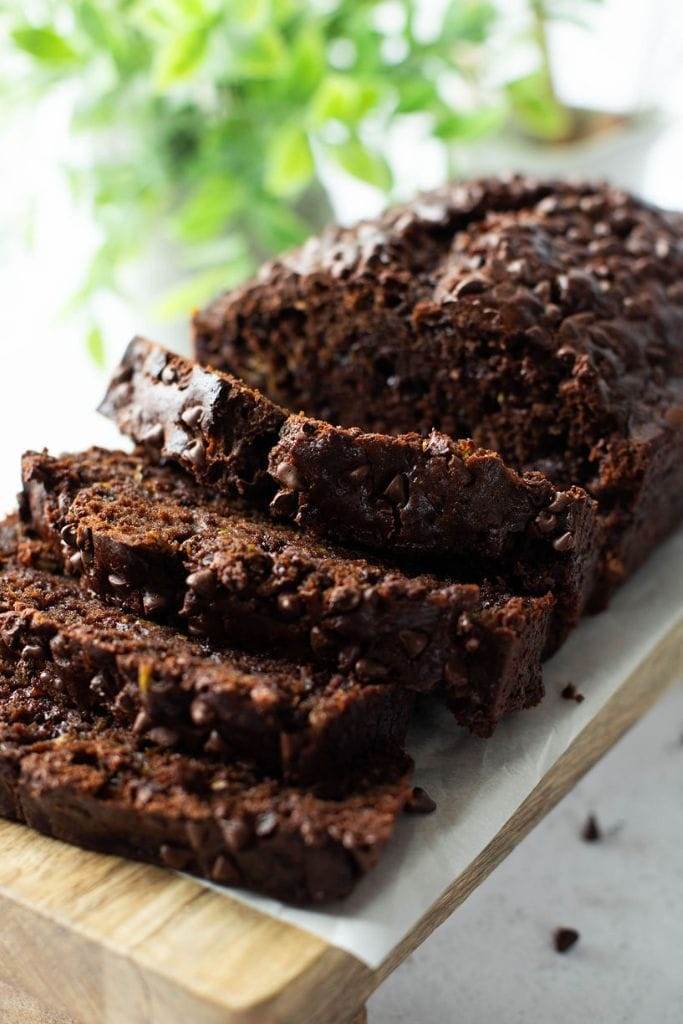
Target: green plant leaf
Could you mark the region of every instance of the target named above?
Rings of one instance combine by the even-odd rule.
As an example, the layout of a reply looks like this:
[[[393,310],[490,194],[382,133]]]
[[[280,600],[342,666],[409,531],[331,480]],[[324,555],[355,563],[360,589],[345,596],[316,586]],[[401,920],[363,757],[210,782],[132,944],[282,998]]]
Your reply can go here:
[[[315,167],[313,156],[307,134],[297,125],[285,125],[276,132],[270,141],[267,153],[264,180],[265,187],[272,195],[285,198],[293,196],[300,192],[311,179],[314,173]]]
[[[385,158],[380,154],[367,148],[359,139],[350,139],[349,141],[338,146],[328,148],[334,160],[348,173],[354,177],[387,192],[392,186],[392,176],[390,168]]]
[[[202,180],[182,206],[174,218],[174,225],[179,237],[190,242],[209,239],[219,234],[239,207],[243,190],[233,179],[226,175],[212,174]]]
[[[188,316],[194,310],[204,304],[220,290],[226,290],[233,287],[245,279],[253,269],[252,263],[245,257],[227,265],[209,268],[190,278],[168,291],[161,301],[155,306],[155,311],[159,316],[170,319],[179,316]]]
[[[310,233],[310,226],[302,219],[289,206],[279,203],[262,201],[255,203],[251,213],[249,225],[263,250],[270,253],[277,253],[295,246],[303,242]]]
[[[267,24],[270,5],[269,0],[233,0],[230,4],[229,18],[243,31],[252,32],[262,28]]]
[[[437,119],[434,129],[434,135],[448,142],[470,142],[484,137],[491,134],[503,125],[505,118],[505,109],[501,106],[491,106],[464,112],[454,111],[447,111]]]
[[[417,75],[401,82],[398,89],[398,102],[396,108],[396,113],[413,113],[428,110],[438,99],[438,93],[435,83],[421,75]]]
[[[543,141],[558,142],[569,137],[571,133],[573,122],[571,111],[559,102],[554,95],[545,75],[541,69],[530,74],[510,82],[506,85],[506,93],[513,116],[525,132],[532,137]]]
[[[255,36],[249,45],[245,46],[236,62],[236,73],[246,79],[260,79],[269,80],[282,77],[286,72],[288,65],[288,54],[286,45],[280,33],[275,28],[269,27]]]
[[[205,24],[194,29],[171,37],[159,52],[155,65],[154,79],[157,89],[164,90],[190,76],[202,62],[206,54],[209,35],[208,28]]]
[[[289,76],[293,87],[292,91],[295,96],[306,97],[318,85],[325,71],[325,48],[324,39],[317,24],[305,25],[295,38],[292,48]]]
[[[92,325],[88,332],[85,340],[87,353],[94,364],[100,369],[104,368],[106,361],[105,345],[102,330],[96,325]]]
[[[22,50],[44,64],[56,67],[72,64],[78,60],[78,54],[66,39],[49,26],[41,27],[24,26],[14,29],[11,34],[15,44]]]
[[[356,123],[376,105],[379,95],[378,87],[369,82],[356,79],[350,75],[330,74],[322,82],[311,103],[311,115],[314,123],[321,124],[329,120],[337,120],[347,124]]]
[[[449,42],[460,41],[476,44],[481,43],[485,40],[498,16],[498,12],[495,5],[487,0],[450,0],[447,7],[442,27],[442,39]]]

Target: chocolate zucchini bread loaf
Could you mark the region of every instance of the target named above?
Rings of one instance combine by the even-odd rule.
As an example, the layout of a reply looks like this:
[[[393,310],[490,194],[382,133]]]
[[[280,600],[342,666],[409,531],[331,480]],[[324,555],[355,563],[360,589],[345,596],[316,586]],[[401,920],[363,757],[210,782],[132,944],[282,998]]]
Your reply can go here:
[[[310,661],[351,678],[335,692],[334,703],[349,689],[353,714],[368,715],[367,729],[381,735],[381,719],[394,709],[386,730],[396,738],[404,707],[392,690],[439,690],[460,722],[481,736],[490,734],[499,718],[508,711],[537,703],[542,696],[541,659],[547,642],[554,602],[549,594],[537,598],[511,596],[490,580],[479,585],[440,581],[424,574],[413,576],[373,560],[334,549],[203,489],[178,469],[149,463],[139,456],[93,449],[83,453],[56,458],[36,453],[25,456],[22,513],[25,526],[49,544],[67,572],[82,577],[88,588],[133,613],[166,622],[207,640]],[[382,686],[391,691],[382,699]]]
[[[410,691],[387,682],[382,685],[361,682],[352,672],[344,676],[301,664],[229,651],[214,654],[173,630],[112,609],[85,593],[74,581],[34,570],[7,570],[0,575],[0,652],[4,664],[18,679],[39,676],[45,694],[80,709],[97,712],[164,747],[197,754],[204,751],[215,760],[249,759],[271,773],[301,782],[331,785],[383,750],[393,752],[403,746],[411,704]]]
[[[268,506],[272,515],[327,536],[382,553],[412,560],[438,560],[441,569],[472,578],[501,575],[513,590],[540,596],[551,589],[557,600],[556,639],[560,639],[577,621],[592,585],[597,552],[593,501],[578,487],[558,492],[541,473],[516,474],[495,453],[433,433],[426,441],[414,433],[397,437],[344,429],[300,416],[291,416],[232,377],[203,368],[138,337],[130,344],[101,408],[127,434],[162,457],[176,460],[202,483]]]
[[[492,449],[518,470],[540,469],[561,489],[578,483],[598,500],[603,534],[600,568],[593,603],[599,606],[683,514],[683,216],[657,210],[611,187],[517,178],[453,185],[350,229],[332,228],[300,249],[268,264],[253,282],[218,299],[194,320],[197,359],[238,375],[284,405],[335,423],[377,432],[442,431]]]
[[[340,799],[325,798],[273,779],[247,763],[224,764],[208,756],[197,758],[164,749],[95,715],[70,709],[46,693],[39,673],[16,677],[0,651],[0,814],[74,845],[187,871],[226,885],[245,887],[294,903],[319,903],[347,896],[362,875],[376,864],[393,831],[397,817],[412,797],[409,760],[401,755],[372,764]]]

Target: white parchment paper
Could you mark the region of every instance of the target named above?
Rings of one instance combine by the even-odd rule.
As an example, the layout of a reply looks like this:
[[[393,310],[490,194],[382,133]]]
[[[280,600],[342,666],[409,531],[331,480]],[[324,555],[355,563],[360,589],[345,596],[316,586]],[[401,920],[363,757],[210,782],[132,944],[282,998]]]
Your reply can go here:
[[[348,951],[372,967],[377,967],[441,894],[491,840],[576,737],[681,616],[683,609],[683,529],[661,546],[638,573],[616,596],[607,612],[585,619],[559,653],[545,666],[546,698],[538,708],[511,716],[488,741],[477,740],[458,728],[445,710],[436,709],[414,727],[409,748],[416,761],[416,783],[423,785],[437,802],[437,811],[426,817],[405,816],[380,865],[364,879],[351,897],[343,903],[317,911],[293,909],[275,901],[231,890],[229,894],[266,913],[303,928]],[[580,704],[560,698],[561,689],[571,680],[586,697]]]

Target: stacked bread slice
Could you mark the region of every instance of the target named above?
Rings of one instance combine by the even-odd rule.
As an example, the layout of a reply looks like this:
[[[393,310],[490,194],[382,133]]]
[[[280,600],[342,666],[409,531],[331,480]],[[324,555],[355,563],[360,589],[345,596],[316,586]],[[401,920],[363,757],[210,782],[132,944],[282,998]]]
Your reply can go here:
[[[413,788],[405,738],[414,707],[425,699],[445,701],[457,722],[482,739],[491,735],[504,714],[537,704],[543,694],[542,661],[558,648],[604,582],[606,564],[619,542],[603,496],[599,505],[572,470],[551,476],[465,439],[434,431],[394,435],[292,413],[232,375],[182,358],[138,337],[129,346],[100,407],[137,446],[133,452],[92,449],[72,454],[26,453],[19,513],[0,529],[0,811],[50,834],[91,848],[132,856],[304,904],[342,897],[378,859],[402,810],[429,810],[431,801]],[[548,199],[554,188],[520,182],[452,190],[447,224],[416,211],[415,253],[426,245],[437,263],[469,220],[514,206],[514,218]],[[199,332],[199,352],[219,361],[236,346],[214,343],[241,302],[244,337],[253,346],[259,312],[248,289],[211,312],[214,342]],[[391,274],[402,258],[387,227],[382,287],[407,301],[422,296],[426,279]],[[302,264],[296,272],[307,319],[301,342],[308,345],[318,316],[321,359],[328,315]],[[351,272],[342,322],[354,320],[357,285]],[[540,245],[547,234],[537,211],[523,230]],[[680,495],[667,490],[666,521],[675,522]],[[478,380],[486,365],[473,353],[467,372]],[[377,397],[368,402],[366,425],[377,427]],[[380,270],[367,254],[363,288]],[[283,325],[272,321],[274,348],[281,344]],[[284,290],[274,281],[272,315]],[[531,344],[519,331],[510,350]],[[455,307],[438,310],[443,327]],[[658,520],[647,543],[665,530]],[[463,298],[483,292],[462,288]]]

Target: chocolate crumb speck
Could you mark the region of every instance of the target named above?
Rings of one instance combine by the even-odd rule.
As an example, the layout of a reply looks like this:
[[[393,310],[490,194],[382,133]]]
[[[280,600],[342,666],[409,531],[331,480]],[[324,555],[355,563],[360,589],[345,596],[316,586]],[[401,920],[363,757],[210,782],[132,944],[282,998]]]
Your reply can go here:
[[[418,814],[430,814],[436,809],[437,805],[431,796],[421,787],[418,786],[413,788],[411,796],[406,804],[405,809],[407,813]]]
[[[570,682],[565,685],[561,692],[561,696],[566,700],[572,700],[580,704],[585,698],[583,694],[579,692],[574,684]]]
[[[571,947],[575,945],[579,938],[579,933],[576,929],[564,927],[561,927],[556,929],[553,935],[553,939],[555,950],[559,953],[566,953]]]
[[[581,834],[582,839],[587,842],[596,842],[601,840],[604,835],[595,815],[591,814],[586,818]]]

